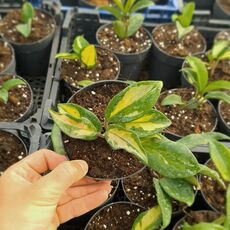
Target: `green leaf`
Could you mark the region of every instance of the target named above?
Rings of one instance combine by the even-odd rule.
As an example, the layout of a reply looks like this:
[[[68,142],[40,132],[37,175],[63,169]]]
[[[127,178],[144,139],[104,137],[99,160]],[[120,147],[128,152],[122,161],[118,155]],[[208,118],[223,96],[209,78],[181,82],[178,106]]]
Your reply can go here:
[[[29,19],[33,20],[31,19],[33,18],[35,14],[32,4],[28,2],[25,2],[22,7],[21,16],[22,22],[26,24],[28,23]]]
[[[151,230],[158,229],[161,223],[162,218],[161,215],[161,210],[159,206],[156,206],[140,214],[136,219],[131,229],[132,230]]]
[[[213,59],[218,60],[222,53],[228,48],[229,42],[230,41],[223,40],[219,40],[221,41],[216,41],[213,46],[211,50],[211,59]]]
[[[103,10],[108,12],[112,14],[116,19],[121,20],[122,19],[122,15],[120,10],[114,7],[108,6],[103,6],[98,8],[99,10]]]
[[[129,37],[133,35],[142,25],[144,20],[144,17],[142,15],[138,14],[136,15],[131,15],[128,22],[127,35]]]
[[[113,28],[116,34],[120,39],[124,39],[127,35],[126,33],[127,33],[126,31],[124,22],[122,21],[116,20],[118,21],[114,21],[113,24]]]
[[[209,149],[211,157],[212,160],[215,166],[220,173],[222,177],[225,181],[230,182],[230,150],[223,144],[215,140],[213,140],[209,142]]]
[[[214,180],[215,180],[224,188],[226,187],[224,182],[221,178],[218,172],[214,170],[213,170],[205,165],[200,165],[201,170],[200,173],[201,174],[209,177],[213,179]]]
[[[192,226],[187,223],[184,223],[183,227],[182,225],[182,230],[224,230],[224,229],[221,225],[213,223],[199,223]]]
[[[89,44],[87,40],[82,36],[77,36],[74,40],[72,47],[75,53],[80,54],[81,51],[88,46],[89,46]]]
[[[205,93],[210,91],[221,90],[221,89],[224,90],[230,90],[230,81],[220,80],[216,81],[210,83],[205,87],[204,92]]]
[[[153,179],[156,192],[157,196],[157,200],[161,210],[162,216],[162,221],[163,223],[161,229],[165,229],[170,223],[171,222],[172,210],[172,204],[170,199],[167,194],[163,191],[161,187],[158,179],[155,178]]]
[[[60,53],[56,55],[55,58],[65,59],[72,60],[79,60],[79,58],[80,58],[78,54],[74,53]]]
[[[61,131],[57,125],[55,124],[54,123],[51,134],[51,138],[53,146],[55,152],[61,155],[65,155],[65,151],[64,147],[63,142]]]
[[[226,216],[224,224],[224,227],[227,229],[225,230],[229,229],[230,225],[230,185],[228,185],[226,196]]]
[[[184,178],[185,181],[194,186],[198,189],[201,189],[201,186],[198,179],[196,178],[198,177],[192,176],[190,177]]]
[[[20,79],[14,78],[16,79],[11,79],[6,81],[2,84],[2,88],[3,88],[8,91],[20,85],[26,85],[25,81],[24,81]]]
[[[189,183],[182,179],[175,179],[165,178],[161,178],[160,180],[160,184],[164,191],[171,197],[176,200],[180,202],[185,203],[189,206],[190,206],[194,203],[195,197],[195,195],[191,185]]]
[[[16,26],[16,30],[20,33],[26,38],[29,37],[29,36],[31,32],[32,19],[29,19],[27,23],[23,24],[19,24]]]
[[[181,39],[186,35],[191,32],[194,28],[194,26],[184,27],[181,25],[179,21],[176,21],[176,25],[178,33],[178,38]]]
[[[105,114],[106,121],[110,123],[123,123],[130,122],[143,116],[146,112],[150,111],[155,104],[159,97],[162,86],[162,81],[140,81],[128,86],[114,97],[112,99],[109,103],[106,109]]]
[[[150,136],[161,131],[169,126],[170,126],[171,122],[164,114],[158,111],[153,109],[145,114],[141,117],[128,123],[121,123],[120,125],[126,129],[134,131],[138,136],[142,138],[145,137]]]
[[[78,81],[77,84],[78,85],[82,87],[85,87],[90,85],[94,83],[94,81],[88,80],[81,80],[83,81]]]
[[[55,123],[61,130],[64,133],[68,136],[73,138],[85,140],[94,140],[98,137],[97,136],[98,133],[96,128],[91,121],[83,117],[79,118],[77,118],[73,117],[68,114],[60,114],[51,110],[49,110],[50,113]]]
[[[136,2],[130,10],[130,14],[134,13],[139,10],[149,7],[154,5],[153,1],[147,0],[140,0]]]
[[[88,68],[86,69],[91,69],[95,67],[97,58],[97,54],[96,49],[94,45],[90,45],[86,47],[81,51],[80,55],[80,59],[83,64]]]
[[[3,88],[1,88],[0,91],[0,100],[5,103],[9,102],[8,101],[8,97],[9,95],[7,90]]]
[[[226,60],[230,59],[230,49],[227,50],[222,54],[221,55],[219,58],[219,60]]]
[[[137,157],[145,164],[147,163],[147,158],[144,150],[138,137],[134,132],[130,131],[129,131],[118,125],[109,125],[106,131],[105,136],[106,141],[107,141],[112,148],[112,149],[116,150],[119,149],[123,149],[130,153],[134,154]]]
[[[113,0],[113,1],[116,5],[121,11],[122,12],[124,12],[124,7],[122,1],[123,0]]]
[[[59,103],[58,106],[58,110],[60,114],[64,114],[65,115],[67,114],[71,116],[72,117],[76,118],[80,118],[82,117],[87,119],[91,121],[97,130],[98,133],[100,133],[102,129],[102,127],[100,121],[95,114],[84,108],[76,104],[70,103],[65,103],[63,104]]]
[[[161,175],[165,177],[172,178],[184,178],[196,175],[200,170],[200,168],[196,158],[192,153],[186,146],[179,143],[166,140],[162,139],[155,139],[147,139],[141,142],[143,146],[148,157],[148,166],[153,170],[157,172]]]
[[[127,0],[125,6],[124,12],[127,13],[128,13],[131,8],[135,2],[137,0]]]
[[[210,92],[205,95],[205,98],[208,99],[214,99],[221,100],[229,104],[230,104],[230,97],[227,93],[220,91],[212,91],[214,92]]]
[[[176,105],[184,105],[184,102],[183,104],[181,96],[175,94],[171,94],[167,96],[161,101],[161,106]]]

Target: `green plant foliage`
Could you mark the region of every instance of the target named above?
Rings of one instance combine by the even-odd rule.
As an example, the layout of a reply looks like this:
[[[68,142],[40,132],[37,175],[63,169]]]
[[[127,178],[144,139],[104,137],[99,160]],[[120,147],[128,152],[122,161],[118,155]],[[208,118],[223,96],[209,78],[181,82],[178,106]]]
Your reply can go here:
[[[85,87],[90,85],[94,83],[94,81],[88,80],[83,80],[76,83],[78,84],[78,85],[82,87]]]
[[[87,69],[92,69],[96,66],[97,56],[96,49],[94,45],[89,44],[87,40],[82,36],[77,36],[74,40],[73,44],[72,45],[72,52],[70,53],[58,53],[55,57],[55,58],[73,60],[77,60]],[[83,84],[86,83],[85,81]]]
[[[113,23],[113,28],[116,34],[120,39],[124,39],[129,37],[133,35],[142,26],[144,19],[143,15],[137,14],[132,14],[139,10],[154,5],[153,1],[147,0],[129,0],[125,1],[117,0],[113,0],[114,4],[114,6],[105,6],[97,8],[100,10],[104,10],[112,14],[116,19]]]
[[[32,4],[28,2],[25,2],[22,7],[21,12],[21,19],[22,23],[17,25],[16,28],[17,31],[22,34],[25,38],[29,37],[31,33],[32,21],[35,14]]]
[[[161,101],[161,106],[176,105],[184,105],[184,101],[183,103],[181,97],[175,94],[170,94]]]
[[[182,228],[182,230],[224,230],[224,227],[218,224],[212,223],[200,223],[192,226],[187,223],[185,223]]]
[[[0,84],[0,100],[5,103],[9,102],[8,101],[9,93],[10,90],[19,86],[20,85],[26,85],[26,84],[23,80],[15,78],[5,81],[1,86]]]
[[[230,185],[228,185],[226,196],[226,216],[224,224],[225,229],[229,229],[230,227]]]
[[[65,155],[65,151],[64,146],[62,140],[62,136],[60,128],[55,124],[54,123],[51,134],[51,138],[53,145],[54,151],[59,154],[61,155]]]

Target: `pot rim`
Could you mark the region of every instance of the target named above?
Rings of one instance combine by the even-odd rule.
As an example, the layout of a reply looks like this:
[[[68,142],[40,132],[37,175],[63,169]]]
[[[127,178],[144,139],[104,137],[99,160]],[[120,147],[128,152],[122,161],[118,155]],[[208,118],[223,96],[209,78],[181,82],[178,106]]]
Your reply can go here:
[[[223,101],[219,101],[218,104],[217,110],[220,118],[223,123],[226,127],[227,128],[230,130],[230,127],[227,123],[223,117],[221,113],[221,106],[223,103]]]
[[[217,33],[214,38],[214,42],[217,41],[217,37],[220,33],[227,32],[228,32],[230,36],[230,29],[226,29],[224,30],[223,30]]]
[[[223,12],[224,13],[229,16],[230,16],[230,12],[226,11],[223,6],[220,2],[220,0],[216,0],[216,3],[218,6]]]

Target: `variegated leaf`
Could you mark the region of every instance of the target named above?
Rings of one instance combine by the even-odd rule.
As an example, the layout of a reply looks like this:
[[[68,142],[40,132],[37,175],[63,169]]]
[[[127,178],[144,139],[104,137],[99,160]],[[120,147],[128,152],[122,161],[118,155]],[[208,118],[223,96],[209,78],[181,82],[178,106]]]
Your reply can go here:
[[[90,45],[86,47],[81,51],[80,56],[81,62],[89,69],[91,69],[95,67],[96,63],[97,56],[96,49],[94,45]]]

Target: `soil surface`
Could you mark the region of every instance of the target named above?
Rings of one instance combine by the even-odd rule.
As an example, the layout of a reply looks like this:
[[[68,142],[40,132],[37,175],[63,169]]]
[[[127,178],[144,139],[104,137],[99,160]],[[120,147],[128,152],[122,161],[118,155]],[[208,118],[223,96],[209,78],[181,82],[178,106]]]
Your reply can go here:
[[[167,96],[171,94],[176,94],[181,96],[183,101],[187,101],[193,97],[194,93],[193,89],[181,88],[182,89],[169,90],[162,93],[157,104],[156,103],[156,108],[165,114],[172,122],[171,127],[167,128],[166,132],[175,134],[181,136],[185,136],[194,133],[210,132],[213,128],[215,124],[216,114],[211,105],[207,102],[203,103],[200,108],[191,110],[178,105],[162,106],[160,104],[163,99]]]
[[[89,170],[87,175],[91,177],[96,178],[112,179],[124,177],[135,173],[143,168],[143,165],[131,154],[123,150],[119,150],[113,151],[107,143],[105,139],[99,138],[93,141],[87,141],[75,139],[68,137],[64,134],[63,138],[66,151],[70,159],[82,159],[86,161],[89,165]],[[120,83],[121,84],[114,83],[112,84],[106,84],[97,86],[91,90],[87,91],[81,91],[73,98],[71,102],[78,104],[86,108],[96,114],[102,123],[104,123],[104,112],[107,105],[110,100],[119,92],[126,87],[126,84]]]
[[[216,41],[221,40],[228,40],[230,43],[230,30],[224,30],[226,31],[221,31],[220,34],[219,32],[215,38]]]
[[[88,230],[103,230],[107,229],[112,230],[130,230],[135,220],[139,214],[143,211],[144,211],[142,208],[137,206],[133,204],[120,203],[116,203],[114,204],[109,206],[100,211],[99,214],[92,219],[87,229]]]
[[[150,38],[144,29],[145,28],[140,28],[135,34],[128,38],[124,39],[120,39],[115,33],[112,27],[112,25],[107,25],[109,26],[102,28],[98,34],[98,40],[101,46],[105,47],[106,48],[115,52],[124,53],[138,53],[146,50],[150,48],[152,43]]]
[[[208,203],[212,206],[217,210],[222,213],[224,213],[225,209],[225,205],[226,201],[225,196],[226,198],[226,190],[221,186],[216,182],[218,181],[213,180],[209,177],[201,175],[201,190]],[[212,161],[209,161],[207,165],[209,167],[212,169],[216,170],[214,164],[213,165]]]
[[[8,167],[17,162],[26,156],[26,150],[24,146],[18,138],[14,135],[10,133],[3,131],[0,130],[0,174],[1,175]]]
[[[172,56],[179,57],[185,57],[189,55],[196,54],[204,52],[206,47],[203,36],[195,29],[186,35],[185,35],[183,39],[179,40],[178,37],[176,26],[173,24],[164,24],[166,25],[161,25],[157,27],[156,28],[153,32],[153,38],[158,47],[159,48],[168,54]]]
[[[29,107],[31,102],[31,92],[28,86],[29,85],[20,85],[15,88],[9,90],[9,98],[7,103],[5,104],[4,102],[0,101],[0,122],[6,122],[15,121],[22,117]],[[8,75],[0,77],[0,86],[6,81],[13,78],[12,76],[6,76]]]
[[[205,222],[210,223],[217,219],[219,217],[218,213],[216,213],[213,211],[190,211],[192,212],[188,213],[184,220],[179,223],[178,224],[175,228],[174,230],[181,230],[182,228],[182,223],[186,222],[191,225],[197,224],[201,222]]]
[[[60,71],[61,73],[61,78],[65,81],[70,85],[74,87],[78,86],[77,82],[79,81],[86,80],[90,80],[94,82],[102,80],[113,80],[117,77],[119,69],[119,63],[113,54],[113,53],[105,49],[99,48],[96,47],[97,53],[97,60],[95,68],[89,70],[83,67],[82,67],[81,63],[77,60],[63,60],[62,63]]]
[[[221,102],[220,108],[220,112],[222,117],[227,124],[230,129],[230,104],[229,104],[225,102]]]
[[[228,13],[229,15],[230,13],[230,0],[219,0],[219,2],[224,11]]]
[[[0,33],[3,33],[4,37],[8,40],[12,42],[23,43],[29,43],[38,41],[44,38],[50,34],[55,30],[55,26],[56,24],[54,19],[49,15],[45,13],[38,10],[35,10],[35,17],[33,18],[32,25],[32,30],[30,35],[27,39],[16,30],[16,26],[21,23],[21,10],[14,10],[10,12],[1,20],[0,25]]]
[[[12,55],[13,55],[11,50],[10,47],[9,47],[7,42],[0,41],[0,73],[6,69],[10,63],[12,59]]]

